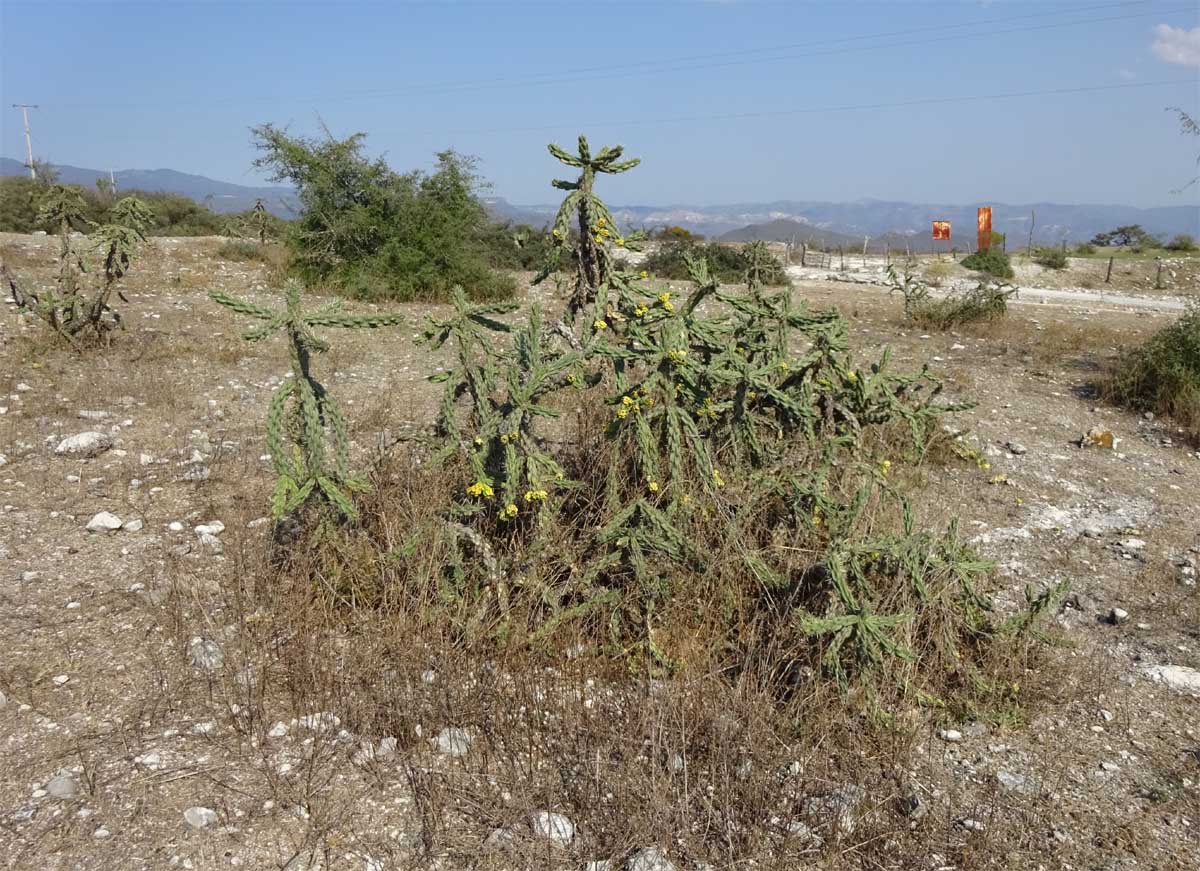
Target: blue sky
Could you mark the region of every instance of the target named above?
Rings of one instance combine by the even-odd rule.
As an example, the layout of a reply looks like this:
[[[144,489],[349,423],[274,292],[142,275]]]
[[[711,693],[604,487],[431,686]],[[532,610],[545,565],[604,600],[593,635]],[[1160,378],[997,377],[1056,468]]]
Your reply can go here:
[[[1135,205],[1197,204],[1200,190],[1170,194],[1195,172],[1200,139],[1183,137],[1167,106],[1181,106],[1200,118],[1200,6],[1194,1],[947,0],[936,2],[755,2],[751,0],[646,0],[639,2],[202,2],[0,2],[0,154],[24,159],[24,141],[15,101],[40,104],[31,115],[36,155],[52,161],[96,168],[172,168],[241,183],[257,183],[248,127],[268,120],[302,133],[369,133],[368,146],[398,169],[429,167],[435,151],[448,147],[479,156],[496,193],[518,203],[555,201],[549,182],[558,166],[544,151],[547,140],[570,143],[581,130],[596,144],[621,142],[644,166],[606,183],[603,193],[616,203],[711,204],[783,199],[1129,203]],[[979,97],[1031,92],[1036,95],[996,99]]]

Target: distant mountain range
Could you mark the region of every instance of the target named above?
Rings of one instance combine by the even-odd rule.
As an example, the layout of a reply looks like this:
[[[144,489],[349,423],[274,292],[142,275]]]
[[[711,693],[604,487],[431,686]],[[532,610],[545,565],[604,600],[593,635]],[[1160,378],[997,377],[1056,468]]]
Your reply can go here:
[[[676,226],[726,241],[769,240],[823,241],[827,245],[862,246],[864,237],[870,237],[872,248],[887,243],[899,248],[909,241],[916,247],[927,245],[932,220],[950,220],[954,242],[963,247],[975,237],[976,203],[952,205],[866,200],[842,203],[787,200],[719,206],[613,206],[613,214],[622,225],[649,228]],[[1122,205],[1009,204],[992,202],[994,230],[1009,234],[1012,246],[1026,243],[1033,216],[1035,242],[1081,241],[1120,225],[1139,224],[1149,232],[1167,238],[1183,232],[1200,237],[1200,205],[1192,204],[1141,209]],[[137,189],[181,194],[206,203],[217,213],[237,212],[251,207],[259,197],[275,213],[290,218],[299,208],[292,188],[244,186],[168,169],[151,170],[122,170],[114,173],[118,190]],[[482,199],[492,217],[540,227],[552,222],[558,205],[516,205],[496,196]],[[91,187],[109,172],[55,164],[62,181]],[[20,175],[28,172],[21,161],[0,157],[0,175]]]
[[[1056,242],[1062,239],[1085,240],[1120,225],[1139,224],[1149,232],[1168,238],[1182,232],[1200,237],[1200,207],[1194,204],[1143,209],[1124,205],[1097,205],[974,203],[953,205],[863,200],[845,203],[785,200],[768,203],[750,203],[721,206],[623,206],[611,208],[615,217],[623,224],[649,228],[673,225],[727,241],[772,240],[823,241],[830,245],[863,243],[864,237],[870,237],[872,246],[888,241],[895,247],[908,241],[920,246],[929,239],[932,220],[949,220],[952,224],[952,240],[964,243],[975,239],[977,206],[992,205],[994,230],[1009,234],[1012,244],[1027,243],[1032,217],[1035,242]],[[539,226],[553,219],[556,206],[516,206],[496,197],[487,201],[492,212],[517,222]]]
[[[281,217],[294,217],[298,209],[298,203],[293,189],[286,187],[262,186],[245,186],[169,169],[143,170],[118,170],[113,173],[118,191],[133,190],[179,194],[208,205],[212,211],[223,214],[243,211],[253,207],[257,199],[261,198],[268,209]],[[60,164],[52,164],[62,182],[94,189],[97,179],[109,179],[109,172]],[[10,158],[0,157],[0,176],[26,175],[28,170],[24,163]]]

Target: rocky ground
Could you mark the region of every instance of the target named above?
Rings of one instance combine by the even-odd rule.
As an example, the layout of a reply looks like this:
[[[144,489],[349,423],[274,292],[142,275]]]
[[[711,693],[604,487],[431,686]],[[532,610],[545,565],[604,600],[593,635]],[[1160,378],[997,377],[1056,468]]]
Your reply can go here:
[[[218,240],[161,240],[127,287],[127,330],[108,351],[75,356],[9,310],[0,326],[0,495],[5,523],[0,540],[0,735],[0,856],[7,867],[25,869],[482,867],[676,869],[769,867],[1179,869],[1200,867],[1200,521],[1200,452],[1167,422],[1101,405],[1091,386],[1100,365],[1177,314],[1122,304],[1121,300],[1015,304],[1007,321],[957,333],[926,335],[903,327],[900,299],[834,281],[801,282],[795,292],[818,305],[837,305],[851,319],[855,344],[868,355],[890,343],[901,368],[928,361],[956,394],[980,402],[961,422],[980,461],[925,469],[918,509],[929,525],[955,518],[978,548],[997,562],[1009,598],[1068,579],[1073,589],[1054,621],[1062,636],[1042,675],[1029,676],[1038,696],[1006,722],[931,723],[902,774],[904,787],[837,782],[795,804],[797,816],[770,823],[804,844],[805,865],[772,865],[766,842],[736,858],[691,855],[680,842],[630,843],[605,855],[588,832],[599,823],[568,816],[553,804],[508,815],[458,808],[450,822],[464,851],[431,859],[419,850],[430,813],[414,771],[472,777],[498,764],[489,737],[436,710],[423,717],[420,735],[355,734],[335,704],[304,708],[303,693],[267,697],[264,672],[249,668],[232,623],[252,624],[260,615],[238,611],[236,591],[261,544],[269,474],[260,424],[287,364],[279,343],[246,344],[232,315],[209,301],[202,290],[218,286],[270,305],[265,267],[217,260]],[[322,370],[347,408],[360,456],[373,451],[378,434],[427,420],[437,394],[424,380],[442,361],[413,344],[423,309],[413,306],[408,327],[373,335],[341,334]],[[898,802],[902,812],[893,837],[929,843],[921,858],[882,860],[853,834]],[[3,235],[0,254],[17,274],[48,277],[53,267],[54,239]],[[1079,445],[1091,429],[1112,433],[1112,448]],[[434,668],[412,674],[414,685],[448,680]],[[517,786],[500,783],[496,808]]]

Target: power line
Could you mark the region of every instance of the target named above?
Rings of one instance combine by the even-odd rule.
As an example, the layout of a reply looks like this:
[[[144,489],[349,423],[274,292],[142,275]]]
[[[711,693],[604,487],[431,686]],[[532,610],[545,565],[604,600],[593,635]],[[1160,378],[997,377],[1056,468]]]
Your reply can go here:
[[[707,121],[734,120],[912,107],[1043,96],[1065,95],[1185,84],[1195,86],[1196,79],[1176,79],[1150,82],[1115,84],[951,97],[938,97],[899,101],[735,113],[601,121],[589,120],[583,125],[589,128],[639,126]],[[542,132],[569,129],[581,129],[581,125],[564,123],[553,125],[499,127],[480,129],[421,131],[419,135],[472,135],[511,132]]]
[[[790,50],[881,39],[923,33],[1007,23],[1044,17],[1144,5],[1146,0],[1133,3],[1115,3],[977,22],[938,25],[876,34],[854,36],[697,56],[693,55],[665,60],[579,68],[561,73],[546,73],[517,78],[446,82],[396,88],[356,90],[324,95],[300,95],[208,100],[189,100],[154,103],[107,103],[105,108],[128,108],[240,105],[287,102],[316,103],[333,100],[364,100],[394,97],[462,93],[474,91],[565,84],[749,65],[971,39],[1001,35],[1057,29],[1125,20],[1141,17],[1192,11],[1192,7],[1181,7],[1010,28],[987,30],[914,40],[795,53]],[[62,103],[59,108],[92,108],[93,104]],[[742,58],[713,61],[713,57]]]

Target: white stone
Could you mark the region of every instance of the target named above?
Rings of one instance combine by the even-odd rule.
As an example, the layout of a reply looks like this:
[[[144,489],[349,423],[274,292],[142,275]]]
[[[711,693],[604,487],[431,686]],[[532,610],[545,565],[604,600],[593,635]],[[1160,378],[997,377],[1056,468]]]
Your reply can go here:
[[[468,730],[456,727],[448,727],[442,729],[432,741],[433,746],[440,754],[453,757],[463,757],[469,752],[474,741],[474,736]]]
[[[79,791],[78,784],[70,774],[62,773],[50,780],[46,787],[48,794],[57,799],[65,800],[73,798],[77,796]]]
[[[938,735],[942,740],[953,743],[961,742],[963,738],[963,735],[960,731],[952,729],[940,730]]]
[[[575,827],[572,821],[564,815],[547,811],[540,811],[533,814],[531,818],[531,828],[534,835],[548,840],[565,849],[571,844],[575,834]]]
[[[1162,683],[1173,689],[1200,695],[1200,671],[1184,666],[1165,665],[1161,666],[1147,666],[1143,668],[1143,672],[1154,681]]]
[[[223,653],[219,645],[213,640],[197,636],[190,639],[188,651],[192,665],[199,669],[210,670],[219,669],[223,663]]]
[[[120,518],[113,514],[107,511],[98,513],[91,518],[86,527],[88,531],[93,532],[106,534],[117,530],[121,528],[123,524]]]
[[[206,828],[216,823],[218,818],[216,812],[209,808],[197,806],[193,806],[185,810],[183,815],[185,820],[188,825],[197,830]]]
[[[676,871],[676,867],[667,857],[664,851],[656,846],[641,849],[631,857],[628,864],[628,871]]]
[[[92,458],[110,449],[113,443],[111,436],[101,432],[89,431],[68,437],[59,442],[54,452],[59,455],[67,455],[85,458]]]
[[[222,533],[225,529],[225,525],[220,521],[213,521],[206,524],[197,525],[194,529],[195,534],[203,538],[205,535],[216,536]]]

